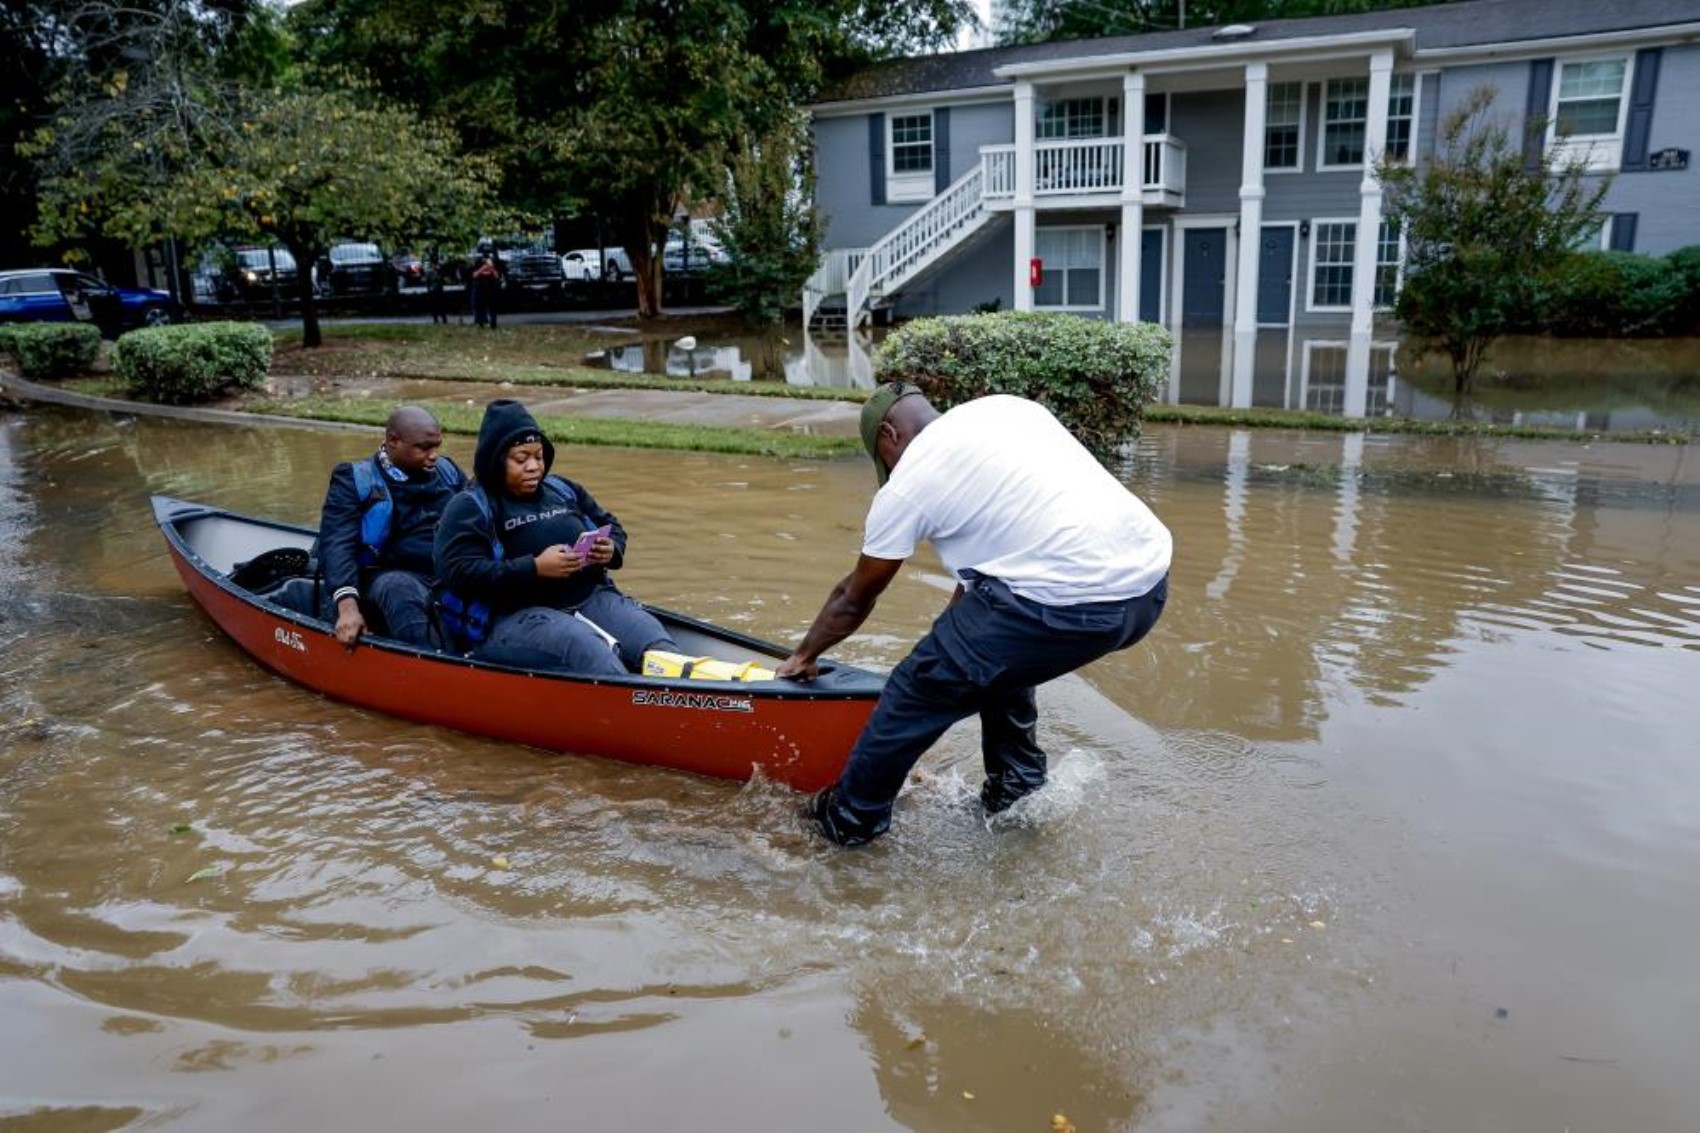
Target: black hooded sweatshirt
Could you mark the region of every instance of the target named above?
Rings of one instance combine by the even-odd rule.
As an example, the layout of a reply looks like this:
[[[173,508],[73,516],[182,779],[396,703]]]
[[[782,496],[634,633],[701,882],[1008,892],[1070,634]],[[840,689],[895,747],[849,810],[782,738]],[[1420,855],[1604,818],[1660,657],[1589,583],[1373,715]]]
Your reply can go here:
[[[535,605],[571,610],[584,602],[597,587],[611,584],[606,571],[622,565],[627,536],[616,517],[602,508],[581,484],[547,474],[554,464],[555,448],[523,405],[510,399],[492,401],[485,410],[475,451],[474,473],[492,508],[487,518],[470,491],[460,493],[447,507],[436,532],[434,554],[438,582],[466,599],[486,601],[499,614]],[[573,544],[582,533],[607,524],[616,549],[609,567],[587,566],[565,579],[540,579],[535,570],[535,554],[558,543]],[[526,499],[508,493],[505,472],[508,449],[529,437],[542,441],[546,477],[538,490]],[[498,559],[494,544],[499,537],[503,551]]]

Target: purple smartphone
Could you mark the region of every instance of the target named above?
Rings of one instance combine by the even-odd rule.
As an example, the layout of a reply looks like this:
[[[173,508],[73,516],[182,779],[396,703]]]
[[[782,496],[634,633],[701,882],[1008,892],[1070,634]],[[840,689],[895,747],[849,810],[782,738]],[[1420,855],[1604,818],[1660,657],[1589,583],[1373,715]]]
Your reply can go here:
[[[574,553],[580,556],[587,556],[593,548],[596,538],[609,536],[611,532],[611,526],[603,525],[580,535],[572,548]]]

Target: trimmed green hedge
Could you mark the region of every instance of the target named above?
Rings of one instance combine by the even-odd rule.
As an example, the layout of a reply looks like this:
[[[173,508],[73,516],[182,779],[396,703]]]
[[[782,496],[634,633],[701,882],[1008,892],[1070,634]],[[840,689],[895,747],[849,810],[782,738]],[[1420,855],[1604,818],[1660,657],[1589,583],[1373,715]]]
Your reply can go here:
[[[1662,335],[1678,331],[1682,313],[1688,298],[1688,281],[1669,258],[1656,258],[1624,252],[1609,251],[1578,253],[1568,258],[1545,288],[1539,305],[1539,329],[1561,337],[1633,337]]]
[[[120,337],[113,350],[113,365],[132,395],[167,404],[188,404],[207,401],[229,389],[257,388],[267,376],[273,348],[272,334],[258,323],[210,323],[156,327],[133,331]]]
[[[0,327],[0,351],[14,356],[22,376],[34,379],[60,378],[88,371],[98,356],[102,336],[96,326],[84,323],[27,323]]]
[[[1162,326],[1108,322],[1066,314],[1030,312],[999,312],[918,319],[906,324],[885,339],[876,358],[876,376],[882,381],[901,379],[917,383],[941,410],[987,394],[1014,394],[1044,403],[1101,461],[1115,458],[1122,447],[1139,436],[1147,403],[1153,400],[1168,375],[1172,338]]]

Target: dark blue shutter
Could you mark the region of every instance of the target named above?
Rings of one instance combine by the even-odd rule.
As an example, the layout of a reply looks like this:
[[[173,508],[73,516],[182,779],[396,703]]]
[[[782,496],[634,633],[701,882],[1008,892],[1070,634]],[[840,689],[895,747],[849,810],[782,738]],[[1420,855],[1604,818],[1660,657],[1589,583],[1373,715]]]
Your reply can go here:
[[[1610,243],[1610,250],[1624,252],[1633,252],[1639,213],[1617,213],[1612,216]]]
[[[941,193],[950,185],[950,136],[949,131],[950,113],[948,108],[938,108],[933,111],[933,161],[935,188],[935,193]]]
[[[1544,153],[1554,70],[1554,59],[1531,60],[1524,132],[1524,156],[1526,169],[1533,170],[1539,167]]]
[[[870,113],[868,134],[871,202],[874,205],[884,205],[886,201],[885,124],[885,116],[882,112]]]
[[[1626,170],[1646,168],[1651,126],[1662,53],[1662,49],[1654,47],[1638,51],[1635,59],[1633,84],[1621,167]]]

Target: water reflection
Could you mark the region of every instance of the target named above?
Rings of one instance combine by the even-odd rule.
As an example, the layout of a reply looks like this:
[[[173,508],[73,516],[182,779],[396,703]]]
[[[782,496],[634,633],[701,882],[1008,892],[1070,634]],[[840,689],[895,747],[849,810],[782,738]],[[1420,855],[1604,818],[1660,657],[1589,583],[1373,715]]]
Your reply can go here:
[[[1450,371],[1442,357],[1420,357],[1390,333],[1372,339],[1363,376],[1350,374],[1350,344],[1342,337],[1305,335],[1288,328],[1264,328],[1257,331],[1248,405],[1350,417],[1396,416],[1435,421],[1461,419],[1504,425],[1595,432],[1664,430],[1693,435],[1700,426],[1700,340],[1608,341],[1508,338],[1498,342],[1485,360],[1472,395],[1462,401],[1452,395]],[[790,327],[772,334],[701,340],[687,349],[677,338],[653,336],[596,352],[586,362],[624,372],[846,388],[872,388],[881,331],[810,332]],[[1233,406],[1230,328],[1188,326],[1178,334],[1168,381],[1158,399],[1171,404]]]

